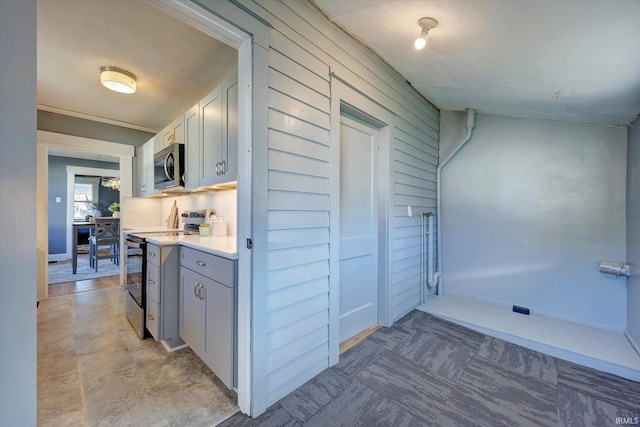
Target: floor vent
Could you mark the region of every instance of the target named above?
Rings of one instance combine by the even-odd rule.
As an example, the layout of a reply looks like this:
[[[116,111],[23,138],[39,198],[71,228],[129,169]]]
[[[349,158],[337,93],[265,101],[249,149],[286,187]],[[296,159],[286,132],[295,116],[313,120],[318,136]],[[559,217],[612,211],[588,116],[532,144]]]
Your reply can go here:
[[[513,305],[513,312],[514,312],[527,315],[531,314],[528,308],[515,305]]]

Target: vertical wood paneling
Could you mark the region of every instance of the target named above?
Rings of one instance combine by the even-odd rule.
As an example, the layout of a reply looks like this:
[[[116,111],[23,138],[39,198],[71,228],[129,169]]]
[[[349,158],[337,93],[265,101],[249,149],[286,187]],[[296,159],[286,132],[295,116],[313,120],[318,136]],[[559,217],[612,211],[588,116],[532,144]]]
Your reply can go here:
[[[390,273],[389,306],[394,320],[418,304],[419,290],[419,211],[435,208],[435,174],[438,161],[439,112],[408,85],[403,78],[373,54],[328,22],[313,6],[301,1],[271,1],[267,2],[242,0],[244,5],[270,22],[269,64],[268,155],[266,269],[255,274],[265,274],[267,282],[263,300],[266,324],[260,329],[266,333],[264,346],[266,359],[260,365],[266,368],[266,403],[270,405],[327,367],[329,363],[329,332],[330,214],[330,170],[338,165],[331,165],[330,110],[330,90],[331,72],[335,73],[369,98],[399,117],[391,131],[391,191],[389,257]],[[406,218],[406,203],[414,206],[414,218]]]

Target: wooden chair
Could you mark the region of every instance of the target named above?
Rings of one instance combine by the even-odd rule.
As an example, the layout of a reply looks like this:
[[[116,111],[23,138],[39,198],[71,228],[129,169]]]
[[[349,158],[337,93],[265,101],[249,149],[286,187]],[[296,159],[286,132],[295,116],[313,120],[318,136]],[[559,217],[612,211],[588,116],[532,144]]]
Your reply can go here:
[[[110,259],[117,265],[119,265],[120,247],[120,241],[119,230],[120,222],[119,218],[105,217],[107,218],[95,218],[95,226],[93,230],[93,235],[89,238],[90,252],[90,267],[94,268],[97,273],[98,270],[98,259]]]

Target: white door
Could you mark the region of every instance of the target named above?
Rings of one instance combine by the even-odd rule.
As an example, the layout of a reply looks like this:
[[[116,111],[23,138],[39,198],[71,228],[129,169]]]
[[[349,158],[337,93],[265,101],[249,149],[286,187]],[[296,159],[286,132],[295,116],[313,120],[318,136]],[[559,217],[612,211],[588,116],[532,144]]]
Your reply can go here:
[[[345,340],[377,324],[378,270],[377,260],[378,236],[378,130],[348,117],[342,115],[340,135],[340,283],[340,343]]]

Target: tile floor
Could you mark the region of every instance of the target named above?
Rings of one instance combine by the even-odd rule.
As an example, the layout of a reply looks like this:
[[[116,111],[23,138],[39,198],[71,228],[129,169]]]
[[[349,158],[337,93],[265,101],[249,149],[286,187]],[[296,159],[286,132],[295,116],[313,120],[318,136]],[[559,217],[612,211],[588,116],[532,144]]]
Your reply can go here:
[[[320,426],[325,427],[352,426],[510,426],[616,426],[640,423],[640,383],[628,380],[568,362],[497,339],[415,310],[389,328],[382,328],[342,355],[337,365],[323,372],[272,406],[260,417],[252,419],[238,413],[223,423],[221,427],[252,426]]]
[[[237,411],[236,394],[227,389],[189,348],[169,354],[161,344],[152,339],[140,340],[128,322],[125,313],[125,293],[120,287],[116,287],[49,298],[40,304],[38,310],[38,426],[211,426]]]

